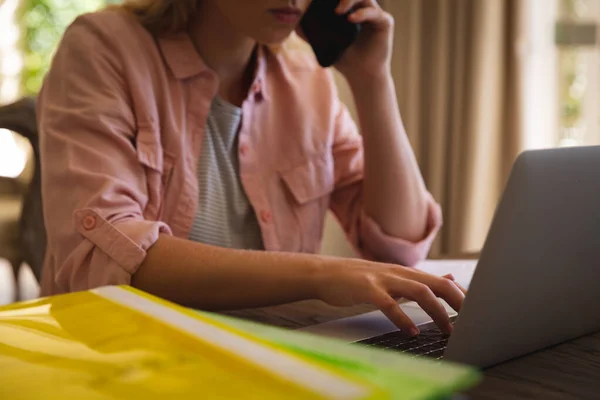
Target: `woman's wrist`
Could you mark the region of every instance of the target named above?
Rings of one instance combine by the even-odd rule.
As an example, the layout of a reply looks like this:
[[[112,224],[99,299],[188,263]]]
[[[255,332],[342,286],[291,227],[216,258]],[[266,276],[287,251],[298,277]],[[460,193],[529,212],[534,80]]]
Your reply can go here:
[[[333,276],[336,270],[336,259],[332,257],[318,255],[294,254],[295,262],[295,269],[299,274],[297,280],[302,289],[303,294],[306,299],[324,300],[327,288],[335,279]]]
[[[303,255],[301,260],[302,266],[299,270],[301,271],[301,276],[299,280],[305,289],[306,297],[308,299],[315,299],[322,300],[323,289],[330,280],[329,276],[331,272],[331,262],[328,257],[317,255]]]
[[[312,275],[310,281],[311,298],[323,301],[328,302],[333,298],[342,298],[352,295],[351,290],[348,292],[339,292],[340,288],[340,284],[346,278],[353,265],[356,265],[357,260],[336,257],[316,255],[311,257],[313,263],[311,267]],[[362,261],[358,261],[360,264]]]
[[[351,90],[354,96],[369,96],[374,93],[381,93],[381,90],[386,90],[394,86],[394,81],[390,70],[383,69],[381,71],[364,74],[350,75],[345,76]]]

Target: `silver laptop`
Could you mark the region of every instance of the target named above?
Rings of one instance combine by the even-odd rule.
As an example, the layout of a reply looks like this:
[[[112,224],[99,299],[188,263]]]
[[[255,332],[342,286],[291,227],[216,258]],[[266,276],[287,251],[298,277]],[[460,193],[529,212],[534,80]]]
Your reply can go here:
[[[461,313],[455,320],[455,329],[450,338],[445,337],[433,325],[430,318],[413,302],[401,306],[421,328],[422,334],[417,338],[409,338],[397,330],[390,332],[390,324],[380,312],[371,313],[309,328],[314,333],[340,337],[349,341],[422,356],[459,362],[481,367],[487,367],[600,330],[600,147],[586,147],[525,152],[516,162],[502,199],[498,207]]]

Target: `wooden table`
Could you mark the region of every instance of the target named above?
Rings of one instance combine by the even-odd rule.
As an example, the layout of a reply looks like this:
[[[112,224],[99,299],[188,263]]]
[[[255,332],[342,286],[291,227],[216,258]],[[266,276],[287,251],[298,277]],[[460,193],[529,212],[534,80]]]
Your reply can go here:
[[[517,359],[486,370],[483,382],[477,387],[466,394],[470,399],[543,399],[547,400],[570,399],[600,399],[600,332],[559,346]],[[374,310],[369,305],[343,309],[331,307],[319,301],[308,301],[277,307],[227,313],[230,315],[287,328],[296,329]]]

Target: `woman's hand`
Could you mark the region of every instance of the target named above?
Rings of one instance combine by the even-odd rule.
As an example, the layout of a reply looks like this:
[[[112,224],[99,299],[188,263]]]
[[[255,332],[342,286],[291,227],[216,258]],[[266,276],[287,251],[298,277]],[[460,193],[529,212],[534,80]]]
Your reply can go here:
[[[348,17],[350,22],[362,24],[362,30],[356,42],[346,51],[341,59],[334,66],[350,81],[375,75],[379,76],[389,74],[391,66],[391,61],[393,42],[394,22],[393,17],[382,9],[375,0],[341,0],[335,12],[342,15],[354,10]]]
[[[375,305],[399,328],[411,335],[416,335],[420,332],[416,326],[398,305],[397,298],[405,298],[416,302],[428,313],[443,332],[450,333],[453,328],[448,314],[438,298],[442,298],[456,311],[460,311],[466,292],[454,280],[452,276],[439,277],[414,269],[391,265],[375,263],[359,260],[346,260],[327,258],[323,274],[319,282],[317,292],[320,299],[333,306],[350,306],[367,303]]]

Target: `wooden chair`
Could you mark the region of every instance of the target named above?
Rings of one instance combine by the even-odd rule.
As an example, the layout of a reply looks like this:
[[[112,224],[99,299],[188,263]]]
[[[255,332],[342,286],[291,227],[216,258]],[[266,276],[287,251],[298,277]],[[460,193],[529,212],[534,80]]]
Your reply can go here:
[[[32,145],[35,166],[33,176],[27,187],[15,190],[2,201],[0,196],[0,257],[8,260],[13,268],[17,290],[16,295],[19,299],[18,284],[18,273],[22,262],[27,262],[39,283],[46,247],[46,239],[41,198],[41,178],[40,153],[35,106],[35,98],[25,98],[14,103],[0,107],[0,128],[7,129],[25,137]],[[18,188],[18,182],[15,187]]]

